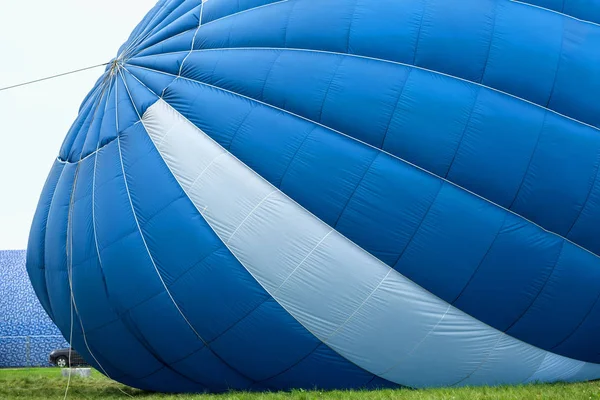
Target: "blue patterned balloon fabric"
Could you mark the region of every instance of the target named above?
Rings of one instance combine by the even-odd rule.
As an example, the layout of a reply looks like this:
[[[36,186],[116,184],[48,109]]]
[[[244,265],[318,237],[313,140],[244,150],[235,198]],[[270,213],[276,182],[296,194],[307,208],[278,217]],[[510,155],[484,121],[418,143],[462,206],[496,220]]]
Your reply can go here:
[[[84,100],[45,184],[31,231],[27,263],[29,276],[42,305],[63,333],[93,366],[112,378],[134,387],[163,392],[220,392],[230,390],[342,389],[517,384],[532,382],[582,381],[600,378],[600,101],[600,2],[535,0],[535,5],[506,0],[242,0],[161,0],[135,29]]]

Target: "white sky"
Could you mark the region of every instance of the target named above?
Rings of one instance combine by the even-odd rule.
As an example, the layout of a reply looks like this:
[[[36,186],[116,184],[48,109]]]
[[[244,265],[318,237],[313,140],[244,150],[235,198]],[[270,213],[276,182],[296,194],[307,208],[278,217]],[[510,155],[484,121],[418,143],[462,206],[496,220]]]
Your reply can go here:
[[[11,85],[109,61],[137,24],[158,0],[0,0],[0,87]],[[31,223],[43,185],[64,138],[77,114],[80,103],[104,70],[99,68],[93,70],[7,91],[0,92],[0,250],[26,248]]]

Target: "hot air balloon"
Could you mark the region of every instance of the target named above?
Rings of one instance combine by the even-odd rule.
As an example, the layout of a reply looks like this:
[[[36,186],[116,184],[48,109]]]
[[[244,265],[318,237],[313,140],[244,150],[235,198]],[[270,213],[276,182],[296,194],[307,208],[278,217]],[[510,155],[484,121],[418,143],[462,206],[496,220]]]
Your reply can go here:
[[[229,390],[337,389],[515,384],[531,382],[581,381],[600,378],[600,101],[600,28],[583,9],[576,17],[537,6],[505,0],[281,0],[161,0],[139,24],[86,97],[47,179],[31,229],[27,265],[32,284],[45,310],[76,349],[97,369],[114,379],[134,387],[163,392],[217,392]]]

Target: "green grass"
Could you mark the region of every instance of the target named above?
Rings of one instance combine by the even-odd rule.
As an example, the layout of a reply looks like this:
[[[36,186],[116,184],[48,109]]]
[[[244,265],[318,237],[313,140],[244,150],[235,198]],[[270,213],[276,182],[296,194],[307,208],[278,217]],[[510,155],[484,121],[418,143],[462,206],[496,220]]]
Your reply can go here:
[[[485,400],[560,399],[570,400],[587,399],[600,400],[600,381],[587,383],[519,386],[486,388],[468,388],[417,390],[402,389],[364,392],[358,391],[349,392],[341,391],[330,392],[308,391],[296,391],[289,393],[231,393],[220,395],[173,395],[153,394],[129,388],[107,379],[95,370],[91,378],[85,379],[73,377],[69,392],[69,399],[102,400],[129,399],[119,389],[124,391],[137,399],[192,400],[310,400],[315,399],[336,400],[340,399],[361,400],[377,400],[390,399],[413,400]],[[58,368],[39,369],[0,370],[0,400],[24,399],[35,400],[63,399],[67,382]]]

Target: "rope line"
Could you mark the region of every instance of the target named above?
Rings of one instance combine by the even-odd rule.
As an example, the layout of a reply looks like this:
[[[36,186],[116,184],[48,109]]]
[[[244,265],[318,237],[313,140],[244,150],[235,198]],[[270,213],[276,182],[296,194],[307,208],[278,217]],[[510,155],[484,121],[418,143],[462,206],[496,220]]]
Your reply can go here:
[[[36,83],[53,79],[60,77],[77,73],[96,68],[105,66],[109,64],[108,62],[106,63],[100,64],[87,67],[58,74],[39,79],[34,80],[13,85],[0,88],[0,92],[24,86],[30,85]]]

